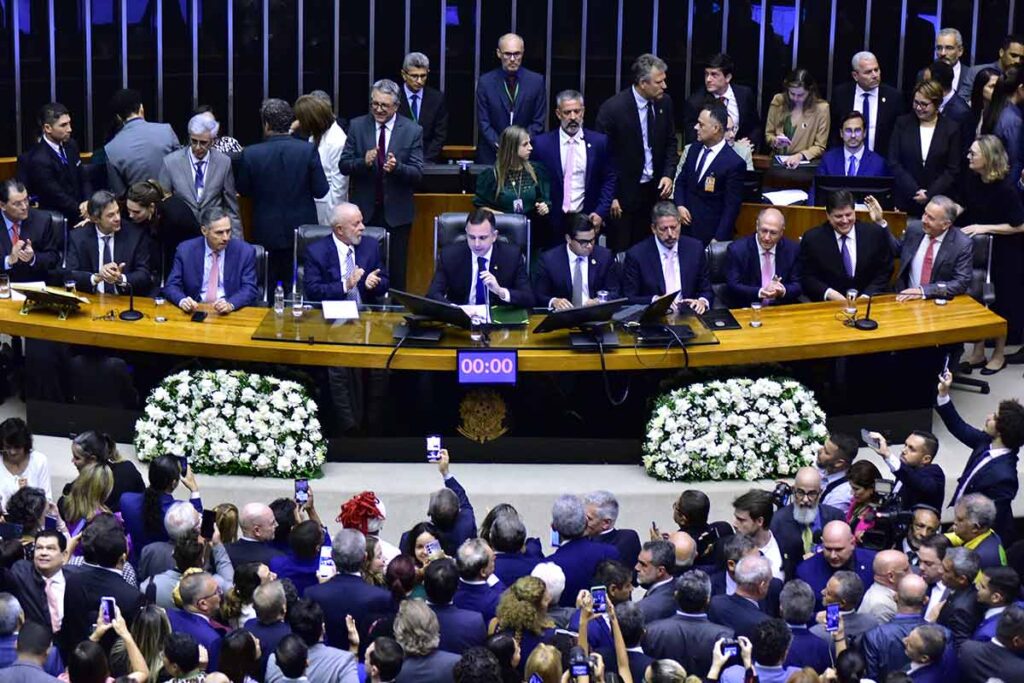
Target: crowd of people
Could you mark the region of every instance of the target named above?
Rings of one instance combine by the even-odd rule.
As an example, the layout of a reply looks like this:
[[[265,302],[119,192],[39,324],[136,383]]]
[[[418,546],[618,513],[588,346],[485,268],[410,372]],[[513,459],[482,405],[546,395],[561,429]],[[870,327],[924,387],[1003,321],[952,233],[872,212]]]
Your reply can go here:
[[[962,421],[950,400],[948,372],[938,383],[937,411],[951,433],[973,450],[948,503],[954,514],[947,533],[940,532],[946,480],[935,435],[915,430],[897,453],[875,432],[872,445],[894,477],[887,482],[873,463],[859,457],[856,437],[830,433],[813,463],[773,490],[753,488],[732,500],[732,520],[712,521],[710,498],[699,489],[684,490],[672,506],[676,530],[639,532],[618,526],[619,502],[609,490],[558,496],[551,508],[549,555],[511,504],[494,505],[479,522],[469,494],[452,473],[449,452],[441,450],[436,464],[444,486],[431,493],[424,518],[402,533],[386,529],[385,501],[366,490],[343,503],[334,520],[323,520],[308,486],[297,486],[295,497],[211,506],[186,459],[164,454],[149,462],[146,480],[107,436],[91,431],[76,436],[70,447],[77,476],[54,497],[47,456],[34,449],[31,429],[19,417],[0,422],[0,493],[4,514],[0,538],[0,683],[101,683],[115,681],[371,683],[559,683],[569,681],[885,682],[1020,681],[1024,667],[1024,605],[1021,594],[1024,542],[1017,539],[1010,507],[1018,492],[1017,453],[1024,441],[1024,407],[1007,399],[978,430]]]

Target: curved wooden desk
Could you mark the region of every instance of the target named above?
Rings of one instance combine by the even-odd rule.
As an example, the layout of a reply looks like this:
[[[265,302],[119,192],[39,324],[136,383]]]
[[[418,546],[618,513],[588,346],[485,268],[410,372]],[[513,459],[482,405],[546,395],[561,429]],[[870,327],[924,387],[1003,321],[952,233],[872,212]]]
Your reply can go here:
[[[391,327],[403,317],[397,312],[364,312],[359,321],[330,327],[333,343],[308,344],[309,325],[325,326],[318,310],[305,312],[309,322],[294,323],[288,310],[281,322],[281,341],[253,340],[253,335],[266,316],[274,314],[266,308],[248,308],[223,317],[212,314],[205,323],[192,323],[182,311],[167,303],[158,310],[168,321],[155,323],[156,307],[151,299],[137,298],[136,305],[146,316],[138,322],[96,319],[111,310],[126,310],[128,302],[126,297],[93,295],[92,302],[63,322],[47,310],[20,315],[20,303],[0,300],[0,332],[32,338],[142,352],[288,364],[384,368],[392,351]],[[767,309],[762,312],[763,327],[755,329],[748,327],[750,309],[734,310],[735,317],[745,326],[740,330],[716,332],[719,344],[688,347],[689,366],[712,366],[777,362],[853,355],[917,348],[1005,335],[1005,321],[967,297],[957,298],[944,307],[927,300],[898,304],[891,295],[876,297],[871,316],[880,323],[876,331],[864,332],[844,326],[837,320],[840,304],[813,303]],[[571,351],[564,332],[536,335],[529,332],[541,318],[533,315],[528,328],[494,332],[492,346],[518,349],[520,371],[596,371],[602,369],[599,354]],[[464,330],[448,329],[440,347],[404,346],[394,356],[391,367],[397,370],[453,371],[456,365],[455,348],[475,347]],[[606,353],[606,365],[609,370],[636,370],[681,367],[684,355],[678,350],[620,348]]]

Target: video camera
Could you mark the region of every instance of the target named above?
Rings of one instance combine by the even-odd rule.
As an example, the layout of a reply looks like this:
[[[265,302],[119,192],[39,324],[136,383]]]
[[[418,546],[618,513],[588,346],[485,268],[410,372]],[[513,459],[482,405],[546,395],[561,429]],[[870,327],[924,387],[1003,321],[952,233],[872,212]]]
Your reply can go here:
[[[788,483],[779,481],[776,485],[775,489],[771,492],[772,499],[775,506],[780,509],[786,507],[792,499],[793,488]]]
[[[868,549],[879,550],[894,548],[905,537],[913,516],[912,512],[903,510],[900,496],[893,493],[893,482],[886,479],[876,479],[874,486],[877,503],[873,511],[874,527],[863,534],[861,541],[861,546]]]

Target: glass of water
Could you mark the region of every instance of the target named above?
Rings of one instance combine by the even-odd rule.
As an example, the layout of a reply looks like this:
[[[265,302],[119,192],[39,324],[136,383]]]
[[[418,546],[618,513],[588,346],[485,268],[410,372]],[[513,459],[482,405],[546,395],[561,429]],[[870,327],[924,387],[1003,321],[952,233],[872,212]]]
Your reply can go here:
[[[7,299],[11,298],[11,294],[10,283],[9,275],[5,274],[0,274],[0,299]]]
[[[64,283],[65,291],[73,295],[77,295],[76,286],[76,281],[71,277],[66,277]]]
[[[761,318],[762,302],[752,302],[750,306],[751,310],[751,319],[749,324],[753,328],[759,328],[762,324]]]
[[[597,301],[600,303],[605,303],[608,301],[609,293],[607,290],[599,290],[597,293]]]
[[[851,288],[846,291],[846,302],[845,313],[848,315],[855,315],[857,311],[857,300],[858,294],[857,290]]]
[[[304,310],[302,295],[296,292],[293,295],[292,311],[293,317],[297,319],[302,317]]]
[[[936,292],[935,303],[938,305],[946,305],[948,301],[948,286],[946,282],[936,283]]]

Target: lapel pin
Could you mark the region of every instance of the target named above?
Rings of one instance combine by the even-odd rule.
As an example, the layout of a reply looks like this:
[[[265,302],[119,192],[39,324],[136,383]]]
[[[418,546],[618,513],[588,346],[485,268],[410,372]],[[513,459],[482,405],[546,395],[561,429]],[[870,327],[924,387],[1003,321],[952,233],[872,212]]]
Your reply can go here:
[[[590,262],[592,266],[593,265],[597,265],[597,260],[592,258]]]

